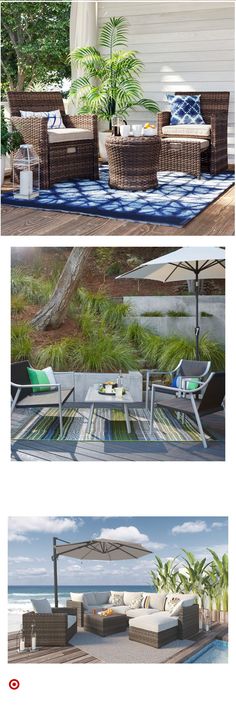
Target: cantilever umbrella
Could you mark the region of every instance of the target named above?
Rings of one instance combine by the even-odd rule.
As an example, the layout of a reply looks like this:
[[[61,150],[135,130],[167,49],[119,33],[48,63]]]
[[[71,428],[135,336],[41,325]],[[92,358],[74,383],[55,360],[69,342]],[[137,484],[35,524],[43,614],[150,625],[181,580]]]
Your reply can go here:
[[[54,537],[53,540],[53,553],[52,558],[54,566],[54,587],[55,607],[58,607],[58,589],[57,566],[58,557],[62,555],[71,557],[82,560],[102,560],[106,561],[119,560],[134,560],[152,552],[141,545],[130,542],[125,542],[117,540],[101,539],[97,539],[86,541],[82,541],[77,543],[73,543],[62,541],[58,546],[57,541],[61,541],[61,539]]]
[[[199,318],[199,280],[208,279],[218,279],[225,278],[225,253],[224,249],[216,247],[184,247],[141,265],[131,271],[117,277],[117,279],[122,278],[150,279],[165,282],[172,282],[186,280],[195,280],[196,314],[195,333],[196,345],[196,359],[199,359],[199,337],[200,333]]]

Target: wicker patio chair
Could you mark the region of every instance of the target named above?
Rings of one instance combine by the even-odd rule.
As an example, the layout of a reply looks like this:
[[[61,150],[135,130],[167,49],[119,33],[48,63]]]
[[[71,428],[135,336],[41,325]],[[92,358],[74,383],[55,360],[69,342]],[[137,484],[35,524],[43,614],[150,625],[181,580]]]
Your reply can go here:
[[[12,399],[11,412],[13,412],[15,408],[29,408],[51,407],[58,406],[58,412],[60,424],[60,436],[63,436],[63,427],[62,410],[63,404],[67,401],[72,393],[74,401],[75,386],[64,389],[60,383],[52,384],[47,384],[47,388],[51,387],[52,391],[41,391],[38,393],[33,393],[33,389],[37,387],[42,390],[42,385],[38,384],[31,384],[27,368],[31,367],[29,361],[25,360],[11,364],[11,393]]]
[[[52,646],[56,647],[61,646],[65,646],[77,631],[77,622],[76,611],[70,611],[66,608],[52,608],[52,614],[31,612],[24,613],[22,617],[23,630],[25,635],[25,643],[26,647],[31,646],[31,632],[32,624],[35,626],[37,647]]]
[[[203,92],[197,91],[191,92],[189,91],[185,92],[179,91],[177,95],[191,95],[200,94],[200,100],[201,112],[205,123],[211,126],[209,140],[209,149],[201,151],[201,164],[202,170],[208,171],[212,174],[217,174],[222,171],[227,170],[228,166],[227,145],[228,110],[230,93],[225,91],[219,92]],[[162,111],[157,116],[157,132],[160,138],[166,137],[163,132],[163,128],[170,125],[171,112],[167,111]],[[171,151],[163,151],[160,156],[159,169],[164,170],[171,170],[175,169],[172,161],[173,156]],[[191,136],[188,134],[188,139],[204,137],[194,133],[194,124]],[[180,133],[175,133],[173,125],[173,132],[171,136],[180,138]],[[183,134],[183,141],[187,141],[187,136]]]
[[[25,143],[32,144],[40,159],[40,184],[43,189],[47,189],[58,181],[76,178],[83,178],[98,179],[98,140],[97,115],[82,115],[74,116],[66,115],[61,92],[24,92],[10,91],[8,95],[12,126],[20,132]],[[38,112],[60,110],[65,127],[65,131],[47,131],[47,117],[21,117],[21,110]],[[78,129],[78,133],[74,134],[74,129]],[[65,132],[68,128],[68,138]]]
[[[148,409],[149,399],[149,394],[151,390],[152,383],[158,383],[158,377],[166,375],[172,377],[172,379],[175,374],[175,377],[180,376],[186,378],[196,378],[201,380],[201,381],[205,380],[210,371],[211,366],[211,362],[207,361],[191,360],[181,359],[177,366],[174,370],[164,371],[160,371],[156,369],[149,369],[145,372],[146,374],[146,384],[145,397],[146,409]]]
[[[154,408],[158,407],[180,412],[189,416],[195,418],[204,448],[207,448],[207,443],[201,421],[201,417],[210,415],[217,412],[224,411],[225,383],[225,376],[224,372],[212,372],[205,382],[201,383],[194,391],[187,391],[184,389],[165,386],[157,384],[152,384],[150,419],[150,434],[152,434],[154,413]],[[196,398],[197,394],[202,394],[202,398]],[[182,396],[178,397],[179,392]]]

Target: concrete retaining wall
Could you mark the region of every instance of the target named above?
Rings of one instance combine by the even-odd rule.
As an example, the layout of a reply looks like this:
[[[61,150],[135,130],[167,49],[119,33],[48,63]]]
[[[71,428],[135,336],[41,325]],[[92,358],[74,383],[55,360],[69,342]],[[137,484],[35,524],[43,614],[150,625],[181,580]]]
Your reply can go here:
[[[179,336],[189,337],[193,336],[195,324],[195,296],[141,296],[133,297],[123,297],[124,303],[129,303],[132,309],[130,314],[126,319],[127,322],[137,321],[143,326],[149,329],[154,333],[162,336],[181,335]],[[201,295],[199,298],[199,314],[202,311],[209,313],[212,317],[200,317],[200,322],[201,334],[207,333],[210,338],[222,344],[225,342],[225,296],[211,296]],[[184,311],[191,314],[187,317],[170,317],[166,314],[169,310]],[[143,312],[161,311],[164,314],[160,317],[142,317]]]
[[[90,386],[110,380],[115,382],[119,374],[120,373],[110,372],[101,373],[81,372],[75,372],[75,399],[77,403],[83,403],[85,400],[86,394]],[[138,371],[132,371],[127,373],[122,373],[122,379],[124,387],[128,389],[135,402],[142,402],[142,374]],[[56,372],[56,381],[64,386],[64,387],[69,388],[74,385],[72,372]],[[71,396],[68,400],[71,402],[74,398]]]

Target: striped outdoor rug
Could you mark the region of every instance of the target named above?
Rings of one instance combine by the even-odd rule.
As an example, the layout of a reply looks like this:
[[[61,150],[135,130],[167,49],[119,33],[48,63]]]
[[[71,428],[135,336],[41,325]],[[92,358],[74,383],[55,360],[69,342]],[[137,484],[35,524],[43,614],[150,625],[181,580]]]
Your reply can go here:
[[[95,410],[89,435],[86,431],[89,412],[89,408],[69,408],[63,411],[63,440],[74,441],[118,441],[122,442],[133,441],[196,442],[201,440],[198,430],[192,420],[187,415],[183,420],[178,418],[176,413],[158,408],[155,412],[155,416],[152,436],[149,432],[149,416],[145,408],[135,408],[130,411],[131,434],[127,433],[124,412],[116,409],[99,408]],[[14,439],[35,440],[60,440],[60,434],[58,412],[58,408],[44,409],[33,415],[18,432]],[[208,440],[213,439],[206,434]]]

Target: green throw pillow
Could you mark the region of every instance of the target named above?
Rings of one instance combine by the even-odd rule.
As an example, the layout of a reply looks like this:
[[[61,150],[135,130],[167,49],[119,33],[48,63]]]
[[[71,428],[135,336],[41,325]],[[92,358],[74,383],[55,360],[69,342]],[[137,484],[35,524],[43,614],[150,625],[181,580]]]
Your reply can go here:
[[[32,368],[27,368],[27,372],[28,372],[31,384],[35,385],[36,384],[40,384],[41,386],[39,387],[33,386],[33,391],[34,393],[50,391],[51,389],[49,385],[48,385],[50,382],[48,377],[44,370],[36,370]]]
[[[194,390],[199,387],[200,381],[198,379],[194,378],[192,378],[186,382],[186,390]]]

